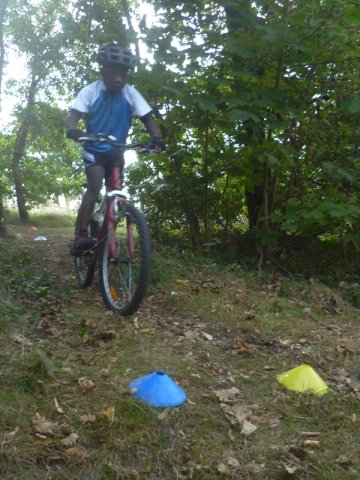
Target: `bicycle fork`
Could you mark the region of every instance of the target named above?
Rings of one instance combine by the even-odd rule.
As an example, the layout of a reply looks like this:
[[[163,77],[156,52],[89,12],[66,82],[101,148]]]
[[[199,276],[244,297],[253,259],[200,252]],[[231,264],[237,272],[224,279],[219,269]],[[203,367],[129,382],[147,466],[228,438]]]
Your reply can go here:
[[[117,245],[115,234],[115,227],[116,223],[119,219],[121,214],[121,209],[125,209],[125,203],[123,198],[113,197],[110,205],[109,212],[109,216],[107,224],[108,225],[109,247],[109,256],[113,261],[118,260],[119,256],[118,248],[121,246]],[[134,236],[133,227],[130,214],[125,211],[125,226],[127,235],[127,246],[129,258],[128,259],[129,263],[134,264],[135,262],[135,255]]]

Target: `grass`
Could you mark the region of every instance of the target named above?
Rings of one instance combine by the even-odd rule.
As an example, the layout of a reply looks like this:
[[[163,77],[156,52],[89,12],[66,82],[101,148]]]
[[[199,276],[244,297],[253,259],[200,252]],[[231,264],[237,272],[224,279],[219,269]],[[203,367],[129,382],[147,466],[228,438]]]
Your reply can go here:
[[[17,239],[0,241],[1,312],[0,361],[0,472],[3,480],[44,479],[134,479],[178,479],[305,480],[358,479],[360,474],[359,339],[359,310],[349,302],[343,288],[301,275],[288,276],[283,270],[269,265],[260,273],[247,260],[232,265],[216,262],[214,257],[198,258],[190,253],[163,248],[155,252],[152,285],[147,299],[135,317],[121,319],[104,310],[96,283],[87,290],[77,289],[67,243],[72,234],[72,227],[47,225],[41,222],[46,242],[32,242],[34,235],[19,225],[12,227]],[[164,370],[186,390],[188,402],[177,408],[156,409],[134,399],[127,389],[131,380],[156,370]],[[307,393],[299,394],[286,390],[277,383],[275,375],[303,363],[310,363],[331,387],[329,393],[320,397]],[[229,407],[246,409],[246,419],[257,429],[247,436],[243,432],[244,421],[229,414]],[[37,413],[48,422],[49,432],[38,431],[33,423]],[[317,444],[308,446],[303,432],[318,432]],[[235,396],[227,398],[226,391],[237,388]],[[348,283],[355,282],[349,274]]]
[[[30,225],[53,228],[62,227],[71,227],[74,225],[75,217],[75,212],[64,211],[59,207],[44,207],[40,209],[30,210],[29,214],[30,220]],[[5,209],[5,218],[6,226],[16,225],[21,228],[22,225],[19,219],[18,211],[14,209]]]

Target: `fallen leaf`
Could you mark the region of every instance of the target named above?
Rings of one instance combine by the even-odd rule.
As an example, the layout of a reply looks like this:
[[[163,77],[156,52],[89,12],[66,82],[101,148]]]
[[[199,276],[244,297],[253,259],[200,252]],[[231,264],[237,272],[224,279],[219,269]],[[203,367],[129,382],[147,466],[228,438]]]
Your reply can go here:
[[[190,458],[186,461],[185,465],[188,469],[189,468],[195,469],[197,467],[197,463],[194,459]]]
[[[52,438],[36,433],[33,437],[34,440],[44,446],[48,446],[54,443],[54,441]]]
[[[63,413],[63,409],[60,406],[58,402],[56,397],[55,396],[54,401],[55,407],[57,412],[59,413]]]
[[[82,377],[78,379],[78,381],[79,385],[86,390],[90,390],[94,388],[95,386],[94,382],[88,378],[86,377]]]
[[[101,415],[105,417],[109,420],[110,426],[114,421],[115,407],[112,405],[110,405],[106,407],[101,411]]]
[[[76,442],[79,437],[78,436],[76,433],[71,433],[69,436],[61,440],[61,444],[68,447],[75,445]]]
[[[240,393],[239,389],[235,387],[230,387],[232,388],[226,389],[215,390],[214,392],[220,402],[231,402],[235,400],[236,400],[237,395],[241,394]]]
[[[256,350],[254,346],[247,344],[244,340],[238,339],[233,342],[231,346],[231,349],[236,351],[238,353],[253,354],[255,351]]]
[[[73,447],[66,449],[65,452],[68,456],[78,458],[83,458],[86,456],[86,452],[82,449],[78,447]]]
[[[272,418],[262,417],[261,417],[253,415],[248,418],[252,421],[252,422],[264,425],[267,425],[271,427],[272,428],[280,424],[280,420]]]
[[[81,322],[81,326],[86,328],[89,329],[93,330],[97,328],[97,322],[91,319],[83,319]]]
[[[185,285],[189,283],[189,280],[186,280],[178,279],[174,282],[178,285]]]
[[[305,440],[303,443],[303,445],[305,448],[318,447],[320,446],[320,442],[317,440]]]
[[[15,437],[19,431],[20,429],[19,425],[18,427],[17,425],[14,430],[10,432],[5,432],[5,437],[6,439]]]
[[[242,427],[241,432],[241,433],[247,436],[250,435],[256,431],[258,427],[246,420],[245,419]]]
[[[226,461],[228,465],[229,465],[235,468],[239,466],[240,464],[240,463],[236,458],[232,457],[228,457]]]
[[[139,332],[143,334],[149,333],[151,332],[151,328],[149,327],[144,327],[140,329],[139,328]]]
[[[37,412],[32,419],[32,424],[36,431],[41,434],[48,434],[52,435],[54,434],[54,430],[53,429],[57,427],[58,423],[47,420],[46,417],[42,416]]]
[[[170,410],[166,409],[164,411],[160,413],[157,417],[159,420],[162,420],[168,417],[169,411]]]
[[[95,415],[87,414],[88,415],[83,415],[79,417],[81,421],[81,422],[86,423],[94,423],[96,421],[96,417]]]
[[[237,403],[238,404],[229,405],[225,404],[221,404],[221,407],[225,414],[233,424],[238,423],[243,424],[246,419],[252,414],[252,410],[250,406],[248,405],[241,404]]]
[[[255,318],[255,311],[253,310],[249,310],[244,312],[244,319],[247,320],[251,320]]]
[[[205,339],[209,340],[207,341],[211,341],[213,340],[213,336],[205,332],[201,332]]]
[[[32,344],[32,342],[24,336],[20,334],[16,334],[12,336],[12,338],[15,342],[20,344],[24,346],[31,346]]]
[[[217,465],[217,470],[219,473],[223,473],[226,474],[230,473],[229,468],[226,464],[222,463],[221,463]]]
[[[183,335],[188,339],[194,339],[199,336],[199,332],[194,330],[188,330],[183,333]]]
[[[258,464],[254,461],[247,464],[246,463],[246,467],[247,469],[255,474],[259,474],[265,470],[265,464]]]
[[[275,367],[271,365],[265,365],[264,368],[265,371],[271,371],[275,370]]]
[[[298,466],[291,465],[285,464],[283,463],[284,468],[289,475],[292,475],[296,473],[299,468]]]

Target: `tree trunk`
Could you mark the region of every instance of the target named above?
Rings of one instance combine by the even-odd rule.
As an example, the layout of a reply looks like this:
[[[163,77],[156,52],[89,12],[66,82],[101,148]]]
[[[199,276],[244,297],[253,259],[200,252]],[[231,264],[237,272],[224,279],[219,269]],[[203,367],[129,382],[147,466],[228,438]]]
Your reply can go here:
[[[0,7],[0,112],[1,110],[1,101],[2,87],[3,73],[5,61],[4,60],[5,51],[4,40],[4,26],[6,9],[8,1],[9,0],[2,0],[2,3]]]
[[[199,220],[191,201],[189,200],[189,196],[187,190],[182,185],[181,190],[183,201],[183,209],[186,219],[189,230],[193,250],[195,250],[200,246],[201,242],[201,233]],[[181,178],[182,164],[181,159],[178,158],[178,155],[173,155],[176,174]],[[169,138],[171,143],[175,143],[175,139],[171,137],[171,132],[160,122],[160,129],[162,134],[164,138]],[[156,105],[152,105],[153,109],[153,113],[156,118],[160,120],[162,119],[161,113]]]
[[[13,174],[16,196],[18,209],[20,221],[23,223],[29,223],[30,219],[25,199],[25,191],[24,187],[22,183],[22,178],[21,169],[14,165],[19,165],[21,157],[21,155],[14,153],[13,162]]]
[[[271,226],[270,217],[275,205],[275,198],[277,185],[280,173],[279,167],[272,172],[268,163],[260,162],[257,157],[256,146],[264,143],[265,139],[265,132],[262,126],[255,128],[246,128],[246,134],[249,139],[249,144],[255,145],[254,152],[251,159],[251,175],[250,179],[251,191],[245,186],[245,195],[248,214],[249,226],[250,230],[254,230],[256,238],[262,258],[266,257],[268,253],[268,249],[264,247],[263,239],[267,237],[271,232]],[[256,25],[264,21],[262,18],[258,17],[252,9],[252,4],[251,0],[240,0],[237,4],[233,1],[224,7],[226,14],[229,35],[236,36],[239,31],[246,32],[254,39],[256,38]],[[277,89],[280,87],[283,71],[283,54],[280,50],[277,63],[276,76],[273,88]],[[264,74],[262,65],[256,62],[247,65],[247,67],[258,80],[262,83]],[[285,1],[283,5],[285,16],[283,37],[283,44],[286,44],[287,26],[287,19],[289,8],[289,2]],[[244,64],[245,60],[238,55],[234,54],[233,61],[239,63]],[[271,129],[266,136],[267,143],[269,144],[273,141]],[[240,94],[241,86],[234,81],[234,92]]]
[[[259,216],[261,212],[263,203],[263,167],[254,157],[252,164],[254,177],[258,178],[257,183],[251,182],[252,186],[250,190],[245,184],[245,201],[248,213],[249,231],[258,225],[259,220]],[[251,8],[251,0],[240,0],[235,7],[233,2],[229,2],[229,5],[224,6],[226,16],[229,35],[234,35],[237,30],[241,29],[248,32],[250,29],[254,29],[254,22],[248,22],[248,17],[252,15]],[[245,131],[248,138],[252,141],[258,139],[263,142],[264,136],[263,130],[256,131],[252,128],[247,127]],[[244,64],[244,59],[237,55],[233,55],[233,59],[234,63]],[[237,93],[242,87],[235,83],[233,92]],[[261,71],[254,71],[254,74],[261,75]]]
[[[25,112],[25,118],[21,126],[17,135],[13,153],[12,168],[19,215],[21,222],[26,223],[30,222],[29,214],[27,209],[25,191],[22,179],[21,160],[24,153],[27,138],[31,124],[35,97],[37,86],[40,80],[40,78],[33,73],[27,99],[27,104]]]
[[[140,51],[138,37],[132,23],[130,11],[130,8],[127,0],[122,0],[122,3],[125,14],[126,19],[128,26],[128,27],[133,37],[133,41],[135,42],[136,54],[136,55],[139,60],[140,56]]]
[[[7,233],[4,221],[4,212],[3,199],[1,195],[0,196],[0,237],[8,236],[7,235]]]
[[[24,223],[28,223],[30,219],[28,211],[26,206],[25,195],[25,191],[22,180],[21,161],[25,148],[26,140],[30,126],[29,120],[25,120],[18,133],[15,144],[14,149],[12,163],[12,168],[15,190],[20,221]]]
[[[6,9],[8,0],[2,0],[2,4],[0,7],[0,113],[1,111],[2,84],[3,77],[4,63],[5,50],[4,41],[4,25]],[[1,186],[0,184],[0,236],[6,236],[7,233],[4,221],[3,194],[2,196]]]
[[[200,224],[193,205],[189,197],[189,193],[185,187],[181,185],[181,192],[183,200],[183,209],[186,219],[190,234],[192,245],[193,250],[195,250],[199,247],[201,243],[201,239]],[[175,168],[178,177],[181,177],[182,162],[178,155],[173,156]]]
[[[205,140],[203,161],[204,191],[204,212],[203,216],[204,230],[204,239],[207,244],[209,240],[209,226],[208,217],[209,211],[208,213],[209,207],[209,171],[209,128],[207,125],[205,132]]]

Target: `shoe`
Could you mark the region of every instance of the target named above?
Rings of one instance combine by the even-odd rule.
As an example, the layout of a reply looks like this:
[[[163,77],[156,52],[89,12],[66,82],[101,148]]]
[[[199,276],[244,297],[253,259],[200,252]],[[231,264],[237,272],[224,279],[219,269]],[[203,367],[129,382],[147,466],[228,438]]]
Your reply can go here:
[[[85,250],[91,249],[95,244],[95,240],[87,235],[83,234],[80,234],[76,236],[72,246],[73,251],[76,252],[81,252]]]

